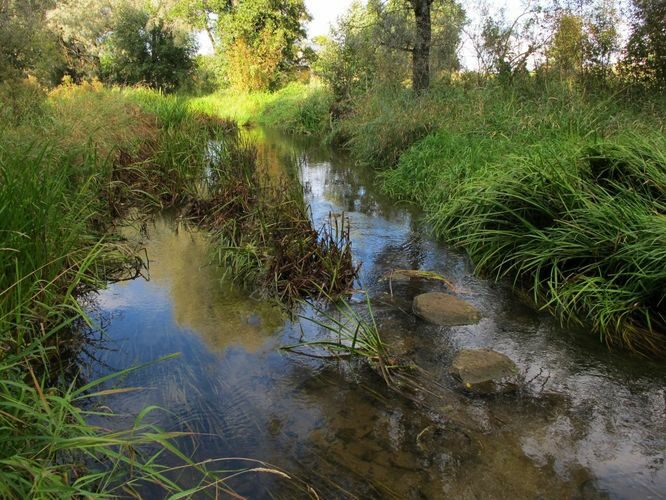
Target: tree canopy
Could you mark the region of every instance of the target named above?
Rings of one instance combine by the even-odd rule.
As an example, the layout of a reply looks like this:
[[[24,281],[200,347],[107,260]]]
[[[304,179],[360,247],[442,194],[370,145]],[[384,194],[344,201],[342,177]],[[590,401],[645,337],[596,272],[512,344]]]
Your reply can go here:
[[[236,87],[246,90],[259,90],[273,88],[291,71],[303,61],[306,52],[303,43],[306,39],[305,22],[310,19],[303,0],[238,0],[220,13],[217,26],[224,58],[228,68],[229,81]]]

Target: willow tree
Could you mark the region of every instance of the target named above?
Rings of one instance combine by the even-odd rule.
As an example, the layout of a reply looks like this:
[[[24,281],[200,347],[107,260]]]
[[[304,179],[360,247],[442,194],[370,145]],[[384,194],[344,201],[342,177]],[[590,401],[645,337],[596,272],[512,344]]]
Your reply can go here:
[[[234,0],[225,11],[219,14],[217,31],[220,37],[220,44],[227,69],[228,77],[233,86],[246,90],[264,90],[274,88],[301,63],[305,51],[302,43],[306,38],[305,23],[311,19],[305,7],[304,0]]]
[[[431,81],[433,56],[447,55],[449,69],[454,69],[458,59],[453,56],[459,42],[461,29],[465,18],[464,11],[458,2],[451,0],[371,0],[368,4],[369,11],[378,19],[377,38],[384,47],[408,54],[411,60],[411,77],[413,90],[418,94],[428,90]]]

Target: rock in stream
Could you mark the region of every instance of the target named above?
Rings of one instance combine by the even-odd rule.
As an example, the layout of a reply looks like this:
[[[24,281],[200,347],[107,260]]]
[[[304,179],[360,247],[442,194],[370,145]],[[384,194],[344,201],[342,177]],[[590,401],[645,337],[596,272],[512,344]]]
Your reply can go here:
[[[458,326],[478,323],[481,318],[479,311],[473,306],[467,302],[452,295],[440,292],[431,292],[416,296],[413,301],[412,310],[417,316],[429,322],[442,326]]]
[[[516,386],[514,382],[518,370],[514,362],[504,354],[488,349],[464,349],[453,360],[450,373],[461,381],[465,389],[482,394],[488,394],[513,390]]]

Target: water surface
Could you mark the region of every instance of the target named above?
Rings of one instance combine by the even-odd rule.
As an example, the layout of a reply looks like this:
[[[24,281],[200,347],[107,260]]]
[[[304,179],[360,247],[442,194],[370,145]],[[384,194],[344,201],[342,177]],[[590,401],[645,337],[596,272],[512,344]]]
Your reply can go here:
[[[106,404],[127,417],[113,425],[127,424],[145,405],[156,404],[168,411],[153,414],[153,420],[167,430],[189,430],[199,435],[181,444],[198,458],[249,457],[274,464],[311,485],[322,498],[663,498],[666,491],[666,369],[659,364],[606,350],[592,334],[565,328],[512,295],[506,287],[478,278],[464,255],[430,239],[419,212],[395,205],[376,190],[372,171],[354,166],[342,153],[258,129],[250,133],[260,147],[260,159],[271,172],[294,172],[302,180],[315,223],[320,226],[331,213],[345,213],[351,221],[354,256],[361,266],[361,281],[372,297],[380,328],[394,349],[423,368],[451,393],[449,398],[427,405],[418,405],[387,389],[376,374],[362,364],[326,361],[280,352],[279,347],[320,333],[310,323],[291,321],[276,308],[220,283],[220,272],[210,265],[210,247],[204,235],[188,231],[169,218],[159,218],[148,226],[144,242],[150,259],[150,278],[112,285],[98,296],[98,310],[106,320],[106,339],[91,370],[96,374],[117,370],[177,352],[182,355],[130,374],[123,384],[144,387],[143,391],[111,397]],[[436,270],[453,282],[461,297],[479,307],[484,319],[476,326],[436,327],[415,319],[409,312],[413,295],[440,288],[428,283],[393,284],[391,297],[384,273],[395,268]],[[461,348],[488,347],[511,356],[531,384],[518,394],[488,397],[469,396],[459,392],[448,371],[451,359]],[[238,492],[253,498],[305,496],[293,481],[253,476],[232,483]]]

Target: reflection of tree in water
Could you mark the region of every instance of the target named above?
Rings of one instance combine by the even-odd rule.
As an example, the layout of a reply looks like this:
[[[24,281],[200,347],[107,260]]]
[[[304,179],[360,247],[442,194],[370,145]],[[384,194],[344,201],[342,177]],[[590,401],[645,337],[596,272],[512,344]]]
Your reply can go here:
[[[341,207],[347,212],[359,212],[370,215],[382,215],[389,218],[402,211],[375,187],[375,172],[370,168],[350,168],[352,162],[343,152],[324,146],[315,138],[286,136],[276,132],[256,129],[247,133],[257,143],[260,163],[266,166],[268,172],[272,174],[280,172],[294,178],[300,177],[307,194],[313,183],[323,183],[323,194],[325,199]],[[316,166],[317,176],[324,165],[323,178],[312,179],[308,170],[309,165]]]
[[[283,320],[279,310],[269,304],[256,301],[222,283],[220,272],[210,264],[210,247],[205,237],[200,233],[179,229],[171,222],[159,218],[151,229],[147,247],[150,263],[151,279],[157,284],[168,288],[172,303],[174,319],[180,327],[194,331],[215,350],[223,350],[232,345],[239,345],[250,351],[255,351],[265,343],[266,337],[282,326]]]

